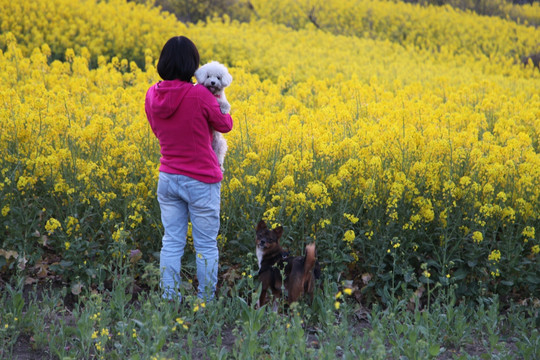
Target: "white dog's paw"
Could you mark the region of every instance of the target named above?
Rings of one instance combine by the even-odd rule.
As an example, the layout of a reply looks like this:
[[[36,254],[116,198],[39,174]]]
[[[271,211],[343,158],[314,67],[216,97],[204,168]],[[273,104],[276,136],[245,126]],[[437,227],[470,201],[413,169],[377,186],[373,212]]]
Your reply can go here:
[[[220,106],[220,109],[223,114],[228,114],[230,111],[231,106],[230,105],[227,101],[224,102],[218,101]]]

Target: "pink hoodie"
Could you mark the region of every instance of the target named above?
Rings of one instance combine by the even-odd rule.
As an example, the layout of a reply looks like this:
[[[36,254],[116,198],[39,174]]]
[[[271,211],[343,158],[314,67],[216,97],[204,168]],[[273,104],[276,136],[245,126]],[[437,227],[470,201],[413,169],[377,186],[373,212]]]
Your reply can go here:
[[[149,123],[160,144],[161,152],[161,161],[160,171],[168,173],[185,175],[206,183],[215,183],[221,181],[223,176],[215,154],[212,148],[212,129],[224,133],[232,130],[233,122],[230,114],[222,114],[216,99],[208,89],[201,85],[196,85],[178,80],[161,81],[150,87],[146,94],[145,109]]]

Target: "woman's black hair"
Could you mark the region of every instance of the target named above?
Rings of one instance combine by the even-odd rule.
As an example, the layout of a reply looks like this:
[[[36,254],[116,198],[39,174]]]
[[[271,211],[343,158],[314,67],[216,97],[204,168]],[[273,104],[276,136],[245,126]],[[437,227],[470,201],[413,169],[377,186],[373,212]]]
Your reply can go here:
[[[195,72],[199,66],[200,57],[197,49],[195,45],[191,40],[184,36],[175,36],[167,41],[162,50],[158,61],[157,68],[158,73],[163,80],[173,80],[178,79],[183,81],[190,82]]]

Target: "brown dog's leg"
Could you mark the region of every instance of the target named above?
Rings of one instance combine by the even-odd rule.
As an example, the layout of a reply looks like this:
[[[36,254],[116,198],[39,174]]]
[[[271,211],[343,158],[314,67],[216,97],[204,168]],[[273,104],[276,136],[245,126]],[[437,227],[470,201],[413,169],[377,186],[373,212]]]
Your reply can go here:
[[[279,278],[278,278],[274,280],[276,281],[275,282],[272,288],[272,292],[274,296],[274,298],[279,299],[281,298],[282,292],[282,280]]]
[[[272,307],[274,312],[277,312],[278,310],[279,301],[281,298],[282,293],[281,289],[281,285],[280,287],[276,289],[272,289],[273,299],[272,303],[273,305]]]
[[[259,308],[266,304],[266,299],[267,289],[265,289],[263,288],[260,295],[259,300],[257,304],[258,309]]]
[[[282,279],[278,269],[273,269],[273,273],[272,284],[271,289],[273,297],[272,302],[272,308],[274,312],[277,312],[279,307],[279,302],[281,298],[282,294]]]
[[[288,290],[288,303],[291,304],[292,302],[296,302],[302,296],[303,292],[303,286],[301,280],[302,280],[301,275],[300,275],[296,273],[291,273],[290,276]]]
[[[314,294],[314,278],[312,274],[309,277],[305,292],[308,294],[309,294],[309,304],[311,305],[313,304]]]

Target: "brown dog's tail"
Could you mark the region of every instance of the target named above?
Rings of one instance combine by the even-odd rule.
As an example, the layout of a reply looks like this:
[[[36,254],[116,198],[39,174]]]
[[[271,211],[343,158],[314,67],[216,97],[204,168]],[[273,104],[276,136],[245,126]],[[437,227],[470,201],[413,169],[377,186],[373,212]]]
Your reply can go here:
[[[309,279],[309,276],[315,265],[316,261],[316,250],[315,245],[316,244],[312,243],[306,246],[306,252],[304,264],[304,268],[303,281],[305,284],[305,281]]]

